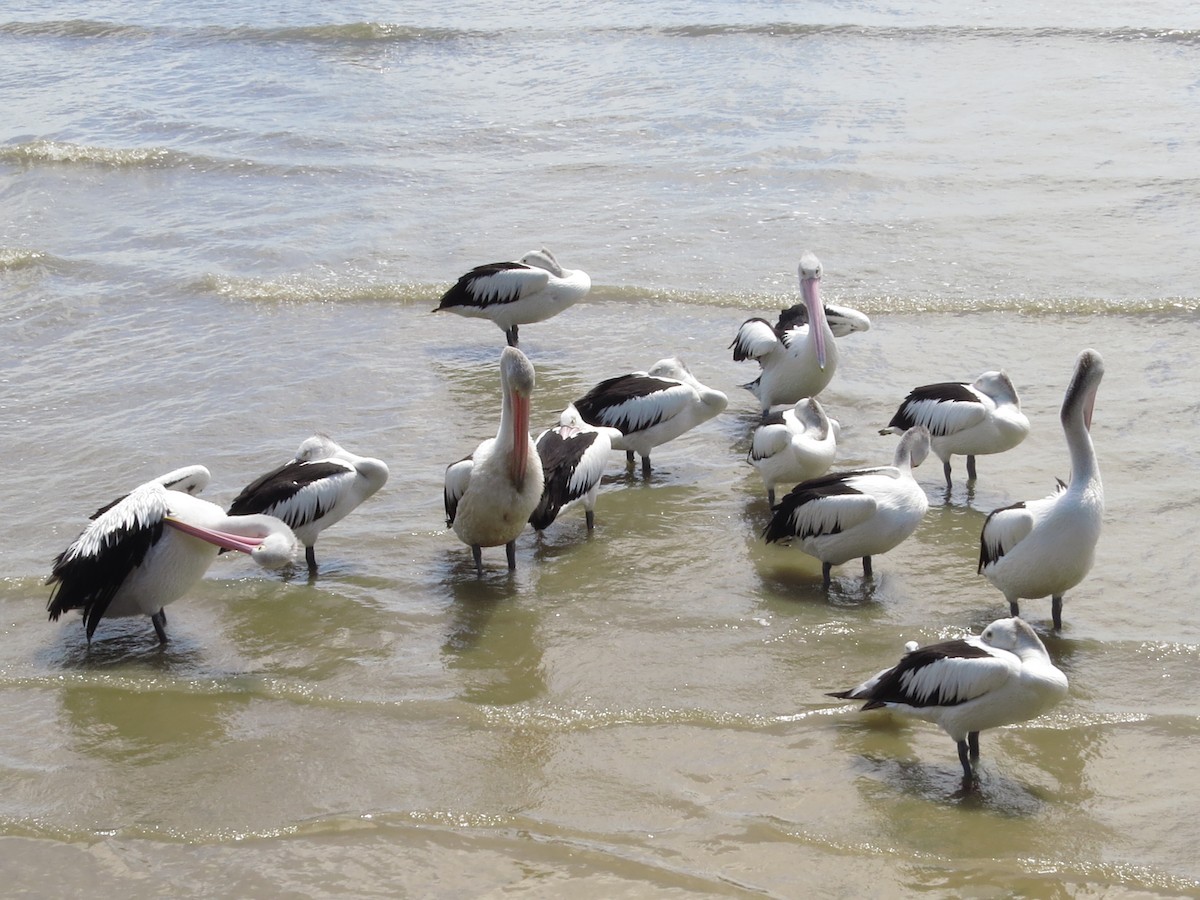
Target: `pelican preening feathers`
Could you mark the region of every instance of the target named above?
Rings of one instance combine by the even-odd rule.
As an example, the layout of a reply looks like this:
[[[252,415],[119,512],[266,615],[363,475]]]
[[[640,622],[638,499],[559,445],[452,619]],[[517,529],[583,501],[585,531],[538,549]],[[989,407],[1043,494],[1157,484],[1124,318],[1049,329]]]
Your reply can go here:
[[[838,422],[830,420],[816,398],[807,398],[789,406],[774,407],[764,415],[761,423],[754,431],[747,461],[759,471],[767,491],[769,505],[775,505],[775,486],[780,483],[794,484],[820,476],[828,470],[835,458]]]
[[[543,467],[536,448],[529,434],[530,400],[535,384],[535,368],[519,349],[506,347],[500,357],[500,377],[502,398],[500,422],[496,437],[481,442],[471,455],[446,467],[444,497],[447,523],[471,549],[478,577],[482,577],[481,548],[505,545],[509,570],[516,569],[515,541],[539,503],[543,489]]]
[[[1068,678],[1053,664],[1044,645],[1032,628],[1018,617],[995,620],[979,635],[917,647],[910,643],[899,663],[883,670],[855,688],[829,694],[840,699],[866,700],[863,710],[885,708],[937,724],[956,741],[965,784],[976,780],[972,763],[979,758],[979,731],[1034,719],[1067,696]]]
[[[389,477],[388,466],[379,459],[358,456],[344,449],[327,435],[318,433],[303,441],[293,458],[247,485],[234,500],[229,509],[230,516],[260,513],[276,516],[288,524],[305,546],[308,569],[314,575],[318,569],[314,548],[319,533],[342,519],[382,487]]]
[[[919,386],[910,391],[887,426],[879,432],[901,434],[914,425],[924,425],[930,430],[932,451],[942,460],[947,488],[951,487],[951,455],[966,455],[968,480],[976,479],[976,456],[1004,452],[1019,445],[1029,433],[1029,420],[1021,410],[1017,391],[1005,371],[988,371],[970,384],[963,382],[944,382]]]
[[[180,598],[199,581],[222,548],[244,552],[262,566],[277,569],[291,565],[298,545],[292,530],[279,519],[264,515],[229,516],[217,505],[192,495],[209,482],[209,471],[201,465],[177,470],[145,483],[97,511],[83,533],[56,558],[47,584],[55,585],[47,606],[50,620],[57,620],[66,610],[81,609],[89,643],[101,619],[138,615],[150,616],[160,643],[167,642],[164,607]]]
[[[613,442],[622,436],[616,428],[593,426],[585,422],[572,403],[561,413],[559,425],[543,432],[536,441],[536,448],[543,467],[544,485],[541,498],[529,521],[540,532],[554,522],[562,508],[575,501],[583,501],[586,525],[588,532],[594,529],[594,509],[600,482]]]
[[[991,512],[981,531],[978,571],[1006,596],[1013,616],[1019,613],[1019,600],[1051,596],[1053,627],[1061,630],[1063,594],[1081,582],[1092,567],[1095,547],[1100,534],[1104,509],[1103,488],[1090,430],[1096,396],[1104,371],[1102,358],[1095,350],[1085,349],[1079,355],[1061,407],[1060,417],[1070,455],[1070,480],[1048,496],[1038,500],[1024,501]]]
[[[508,346],[518,347],[518,326],[542,321],[556,315],[583,298],[590,291],[591,283],[589,276],[581,270],[564,269],[549,250],[543,248],[525,254],[519,262],[498,262],[478,266],[462,276],[442,297],[434,312],[447,311],[466,317],[490,319],[505,332]]]

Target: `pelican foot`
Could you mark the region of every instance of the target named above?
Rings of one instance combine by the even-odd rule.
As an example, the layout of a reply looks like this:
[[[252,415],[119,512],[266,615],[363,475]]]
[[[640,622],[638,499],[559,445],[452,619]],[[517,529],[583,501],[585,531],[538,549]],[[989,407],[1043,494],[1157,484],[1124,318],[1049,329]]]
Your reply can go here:
[[[155,629],[160,644],[167,644],[168,638],[165,629],[166,619],[164,610],[161,607],[159,611],[151,616],[151,621]]]

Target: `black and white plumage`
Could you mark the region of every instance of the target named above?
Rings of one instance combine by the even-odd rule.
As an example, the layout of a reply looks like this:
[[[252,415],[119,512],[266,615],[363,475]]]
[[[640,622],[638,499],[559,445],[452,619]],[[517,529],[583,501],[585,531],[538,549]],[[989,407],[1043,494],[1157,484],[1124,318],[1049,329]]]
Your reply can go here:
[[[915,426],[902,437],[895,453],[893,465],[831,473],[799,484],[773,508],[773,517],[762,533],[768,543],[783,541],[795,543],[805,552],[822,561],[823,586],[828,589],[831,582],[831,566],[862,557],[864,576],[872,575],[871,557],[893,549],[913,533],[928,509],[928,498],[913,476],[912,469],[924,460],[929,450],[929,433],[923,426]]]
[[[443,296],[434,312],[447,311],[467,317],[491,319],[504,331],[509,346],[518,347],[518,326],[539,322],[556,315],[583,298],[590,291],[591,279],[584,271],[564,269],[549,250],[544,248],[526,253],[519,262],[498,262],[478,266],[462,276]]]
[[[81,609],[89,643],[101,618],[149,615],[161,643],[167,642],[164,607],[184,595],[199,581],[221,549],[240,550],[268,569],[289,566],[298,547],[294,534],[281,520],[265,515],[230,516],[215,504],[192,495],[208,482],[209,472],[202,465],[180,469],[146,483],[98,510],[83,533],[55,559],[47,584],[54,585],[47,607],[52,622],[71,609]]]
[[[500,423],[496,437],[483,441],[470,456],[448,466],[445,475],[444,499],[447,521],[461,540],[471,548],[478,576],[482,578],[481,548],[505,545],[509,570],[515,569],[515,540],[524,528],[541,498],[543,487],[543,469],[535,445],[529,434],[530,400],[535,383],[535,368],[518,348],[506,347],[500,357],[502,400]]]
[[[756,468],[764,481],[770,506],[775,504],[775,486],[781,483],[793,484],[823,475],[832,464],[836,454],[838,423],[828,417],[816,398],[806,398],[791,406],[774,407],[764,415],[761,423],[754,431],[747,461]]]
[[[1071,464],[1070,481],[1046,497],[994,510],[985,521],[981,533],[978,571],[1006,595],[1012,616],[1019,613],[1019,600],[1052,596],[1053,627],[1061,630],[1063,594],[1081,582],[1093,565],[1095,547],[1101,531],[1104,508],[1103,486],[1090,431],[1096,395],[1104,372],[1102,357],[1089,348],[1078,355],[1073,375],[1065,394],[1060,416],[1069,451]]]
[[[866,701],[863,710],[885,708],[937,724],[956,742],[965,782],[974,781],[973,761],[979,758],[979,731],[1034,719],[1063,699],[1068,691],[1068,679],[1052,662],[1044,645],[1032,628],[1018,617],[995,620],[978,636],[946,641],[908,650],[897,665],[883,670],[854,689],[830,693],[833,697]]]
[[[814,254],[805,252],[799,264],[799,279],[805,314],[805,324],[799,324],[799,314],[784,313],[775,327],[763,318],[756,317],[743,321],[731,345],[734,361],[757,360],[762,370],[758,379],[745,385],[758,399],[764,412],[776,405],[794,403],[804,398],[817,396],[832,380],[838,361],[838,352],[820,296],[821,264]]]
[[[869,317],[861,311],[845,306],[823,303],[824,313],[832,335],[836,338],[842,338],[858,332],[870,331],[871,323]],[[808,324],[808,308],[803,302],[782,310],[774,328],[777,333],[785,333],[791,330]]]
[[[606,379],[595,386],[583,397],[572,403],[584,421],[592,425],[616,428],[621,434],[612,440],[612,448],[626,451],[628,464],[632,468],[635,452],[641,456],[643,477],[649,477],[651,469],[650,456],[652,449],[676,438],[722,412],[729,402],[726,395],[699,382],[680,359],[673,357],[659,361],[646,372],[637,372]]]
[[[947,487],[951,486],[951,455],[966,455],[968,479],[976,479],[976,456],[1004,452],[1019,445],[1029,433],[1029,420],[1021,410],[1018,394],[1009,376],[1003,371],[984,372],[974,383],[944,382],[916,387],[906,396],[882,434],[901,434],[914,425],[924,425],[930,430],[932,451],[941,459]]]
[[[262,514],[273,515],[287,523],[304,544],[308,569],[315,574],[318,568],[314,548],[318,535],[324,530],[344,518],[383,486],[389,476],[388,466],[378,459],[359,456],[346,450],[327,435],[318,433],[303,441],[292,459],[248,484],[233,501],[228,511],[231,515]]]
[[[617,429],[585,423],[573,405],[569,405],[560,416],[560,424],[543,432],[536,441],[537,452],[542,462],[544,485],[540,500],[529,521],[535,529],[541,531],[554,522],[562,508],[576,500],[584,503],[586,527],[589,532],[594,529],[594,509],[600,483],[614,440],[621,436]]]

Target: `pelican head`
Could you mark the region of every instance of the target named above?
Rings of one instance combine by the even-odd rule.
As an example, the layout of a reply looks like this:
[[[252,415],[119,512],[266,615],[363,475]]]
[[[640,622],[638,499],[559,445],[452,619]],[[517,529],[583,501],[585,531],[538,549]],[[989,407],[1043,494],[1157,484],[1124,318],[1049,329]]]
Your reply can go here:
[[[924,461],[930,451],[931,445],[931,437],[928,428],[923,425],[915,425],[907,430],[901,438],[895,452],[894,465],[898,468],[908,465],[912,467],[917,467]]]
[[[1072,416],[1082,412],[1084,427],[1090,431],[1097,391],[1104,373],[1103,359],[1098,352],[1092,349],[1085,349],[1079,354],[1071,382],[1066,392],[1060,416],[1065,429]]]
[[[984,394],[998,401],[1005,401],[1019,405],[1019,398],[1015,386],[1005,371],[987,371],[976,379],[972,386]]]
[[[560,278],[564,276],[564,270],[550,251],[544,247],[539,250],[530,251],[523,256],[520,261],[522,264],[543,269]]]
[[[341,453],[343,448],[325,433],[317,433],[304,440],[299,447],[295,456],[296,461],[305,462],[327,459]]]
[[[980,635],[981,640],[990,646],[1015,652],[1020,649],[1037,648],[1045,653],[1045,646],[1032,627],[1018,616],[996,620],[986,627]]]
[[[802,254],[798,269],[802,297],[807,310],[810,330],[819,367],[823,370],[826,364],[826,339],[829,329],[820,292],[820,283],[822,276],[822,267],[818,258],[810,251],[806,251]]]

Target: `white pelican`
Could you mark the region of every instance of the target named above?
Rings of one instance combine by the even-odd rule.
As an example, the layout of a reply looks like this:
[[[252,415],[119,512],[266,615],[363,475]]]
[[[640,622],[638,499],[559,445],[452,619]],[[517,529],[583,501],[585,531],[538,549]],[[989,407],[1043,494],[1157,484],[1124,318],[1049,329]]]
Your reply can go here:
[[[248,484],[233,501],[228,511],[232,515],[264,513],[281,519],[288,524],[305,547],[306,561],[311,574],[318,570],[314,548],[319,533],[342,519],[382,487],[389,477],[389,469],[381,460],[358,456],[346,450],[325,434],[318,433],[303,441],[292,459]]]
[[[202,577],[221,549],[242,550],[267,569],[289,566],[298,547],[295,536],[282,521],[266,515],[229,516],[218,505],[191,495],[206,484],[210,473],[201,465],[178,470],[146,483],[98,511],[85,531],[56,558],[47,584],[55,585],[47,606],[50,620],[55,621],[67,610],[81,609],[89,643],[101,618],[149,615],[160,642],[167,642],[164,607],[184,595]]]
[[[744,321],[730,346],[735,361],[756,359],[762,368],[759,378],[745,386],[758,398],[764,412],[776,405],[794,403],[806,397],[814,397],[829,384],[836,369],[838,353],[820,296],[821,264],[814,254],[805,251],[799,265],[800,286],[808,324],[794,325],[790,317],[780,316],[784,329],[773,328],[767,320],[755,317]]]
[[[791,406],[774,407],[764,415],[762,422],[754,431],[747,459],[759,472],[763,479],[771,506],[775,505],[775,485],[781,483],[793,484],[820,476],[831,466],[836,454],[837,423],[829,419],[816,398],[806,398]]]
[[[1060,413],[1071,461],[1070,482],[1046,497],[994,510],[986,519],[981,532],[981,549],[978,570],[1008,598],[1011,615],[1019,614],[1019,599],[1052,596],[1053,627],[1060,630],[1063,593],[1081,582],[1091,568],[1102,524],[1104,501],[1100,473],[1089,431],[1097,392],[1104,370],[1101,356],[1089,348],[1079,355]]]
[[[594,529],[594,508],[602,475],[614,440],[622,436],[617,429],[603,426],[597,427],[584,422],[573,404],[568,406],[561,415],[559,425],[543,432],[536,441],[537,452],[543,466],[544,486],[541,498],[530,519],[530,524],[538,531],[544,530],[554,521],[563,506],[581,499],[585,507],[585,519],[588,532]]]
[[[988,371],[970,384],[962,382],[944,382],[915,387],[905,398],[886,428],[880,430],[881,434],[900,434],[918,423],[930,429],[932,450],[942,461],[947,488],[951,487],[951,455],[966,455],[968,480],[976,479],[975,456],[1004,452],[1020,444],[1029,433],[1029,420],[1021,410],[1018,394],[1008,375],[1002,371]]]
[[[914,532],[928,508],[928,498],[913,477],[912,468],[919,465],[929,453],[929,432],[922,426],[915,426],[902,437],[896,450],[893,465],[831,473],[799,484],[774,507],[772,520],[763,531],[766,542],[797,541],[802,550],[822,561],[823,586],[828,590],[831,580],[831,567],[861,556],[865,576],[872,576],[871,556],[892,550]]]
[[[555,315],[582,299],[590,291],[591,279],[583,270],[565,270],[549,250],[544,248],[526,253],[519,262],[498,262],[478,266],[462,276],[443,296],[434,312],[446,310],[466,317],[491,319],[504,331],[509,346],[518,347],[518,326],[542,321]]]
[[[979,760],[979,731],[1034,719],[1067,696],[1068,678],[1053,664],[1045,647],[1033,629],[1019,617],[994,620],[980,635],[942,642],[908,650],[897,665],[882,671],[852,690],[833,692],[828,696],[867,701],[862,710],[885,708],[938,724],[956,742],[966,784],[974,780],[972,760]]]
[[[507,346],[502,353],[500,363],[502,402],[500,424],[496,437],[482,442],[469,457],[447,466],[444,495],[447,522],[463,542],[470,546],[478,575],[482,577],[481,547],[505,545],[509,570],[515,569],[515,541],[538,504],[543,488],[542,464],[529,434],[530,399],[535,383],[534,367],[520,350]]]
[[[612,448],[626,451],[628,465],[632,467],[635,452],[641,455],[643,477],[649,477],[651,469],[650,454],[653,448],[674,439],[723,411],[728,403],[727,395],[701,384],[680,359],[673,357],[658,361],[648,372],[637,372],[610,378],[601,382],[573,404],[585,422],[595,426],[609,426],[619,430],[621,437],[612,439]]]

